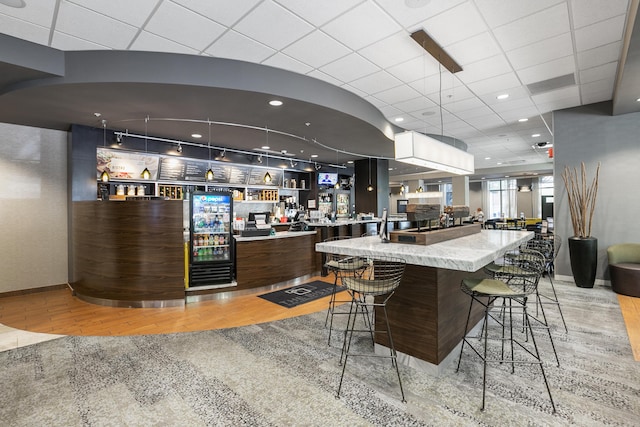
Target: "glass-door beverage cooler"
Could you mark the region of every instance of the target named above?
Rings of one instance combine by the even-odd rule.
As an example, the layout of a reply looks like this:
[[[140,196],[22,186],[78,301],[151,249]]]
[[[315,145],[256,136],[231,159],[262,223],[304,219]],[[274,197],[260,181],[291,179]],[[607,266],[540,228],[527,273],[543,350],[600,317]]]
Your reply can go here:
[[[233,280],[234,263],[233,242],[231,223],[231,214],[233,210],[232,192],[194,192],[191,198],[190,221],[190,276],[189,287],[217,285],[221,287],[234,285]]]

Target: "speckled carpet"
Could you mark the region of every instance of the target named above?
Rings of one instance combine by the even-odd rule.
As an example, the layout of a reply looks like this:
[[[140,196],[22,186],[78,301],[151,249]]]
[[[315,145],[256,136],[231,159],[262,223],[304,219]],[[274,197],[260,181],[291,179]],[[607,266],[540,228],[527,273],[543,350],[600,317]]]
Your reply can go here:
[[[481,413],[481,363],[468,353],[458,374],[452,365],[438,378],[401,366],[407,403],[401,403],[395,373],[388,360],[361,358],[350,360],[340,399],[335,398],[340,373],[338,339],[335,347],[327,347],[323,312],[261,325],[206,332],[130,337],[67,337],[0,353],[0,426],[402,426],[498,426],[553,425],[564,426],[637,425],[640,418],[640,364],[633,359],[615,294],[605,287],[582,289],[560,281],[557,286],[570,332],[565,334],[555,307],[547,309],[561,361],[560,369],[554,363],[548,339],[537,335],[558,412],[553,414],[537,367],[521,367],[512,376],[505,365],[489,368],[487,408]]]

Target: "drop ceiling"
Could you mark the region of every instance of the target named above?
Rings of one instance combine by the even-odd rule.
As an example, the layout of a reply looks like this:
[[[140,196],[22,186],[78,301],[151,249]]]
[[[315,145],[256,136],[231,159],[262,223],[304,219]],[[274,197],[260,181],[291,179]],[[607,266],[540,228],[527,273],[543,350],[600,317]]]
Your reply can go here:
[[[14,39],[27,42],[24,49],[0,50],[0,121],[65,130],[73,123],[98,127],[104,118],[111,129],[141,133],[146,122],[149,134],[186,141],[196,132],[207,135],[210,121],[241,124],[249,128],[213,125],[213,143],[250,151],[268,143],[272,150],[306,160],[316,153],[318,162],[339,163],[370,157],[394,157],[390,133],[404,129],[451,137],[464,142],[475,158],[476,178],[504,173],[549,172],[553,167],[542,142],[553,142],[551,111],[604,101],[613,101],[613,114],[639,112],[638,31],[633,31],[638,0],[365,0],[243,0],[135,0],[69,0],[43,1],[24,0],[25,7],[14,8],[0,2],[0,30],[4,46],[16,46]],[[160,78],[164,74],[180,75],[203,63],[202,69],[217,70],[217,58],[237,61],[239,71],[258,64],[267,74],[241,88],[219,83],[195,84]],[[170,53],[172,58],[189,58],[153,71],[146,67],[147,80],[108,81],[110,75],[126,75],[130,62],[118,62],[120,50],[136,56],[135,51]],[[436,41],[464,70],[451,75],[409,36],[420,28]],[[391,180],[435,177],[434,172],[391,161]],[[115,58],[111,63],[73,64],[72,53],[81,60],[87,58],[82,51],[112,51],[96,59]],[[269,78],[276,69],[287,70],[285,81]],[[283,99],[284,105],[275,109],[266,103],[275,96]],[[85,74],[72,84],[75,72]],[[236,84],[244,75],[233,72]],[[185,119],[170,122],[161,118]],[[307,88],[317,86],[314,95]]]

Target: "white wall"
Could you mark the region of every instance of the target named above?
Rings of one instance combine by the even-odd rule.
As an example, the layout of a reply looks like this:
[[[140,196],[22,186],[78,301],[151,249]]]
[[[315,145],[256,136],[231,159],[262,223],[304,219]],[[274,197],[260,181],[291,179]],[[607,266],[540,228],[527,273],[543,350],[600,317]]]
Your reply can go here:
[[[0,236],[0,268],[0,293],[68,283],[67,204],[67,132],[62,132],[0,123]]]

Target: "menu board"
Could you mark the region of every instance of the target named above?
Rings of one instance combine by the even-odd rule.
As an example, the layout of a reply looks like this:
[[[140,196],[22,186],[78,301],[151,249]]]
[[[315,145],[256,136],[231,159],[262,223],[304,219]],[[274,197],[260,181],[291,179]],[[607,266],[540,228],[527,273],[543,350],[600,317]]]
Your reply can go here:
[[[282,171],[279,169],[253,168],[251,171],[249,178],[249,185],[266,185],[279,186],[282,182]],[[267,172],[271,175],[271,183],[264,183],[264,177]]]
[[[159,163],[160,159],[158,155],[132,152],[97,147],[97,178],[99,179],[103,171],[107,171],[111,179],[115,179],[119,180],[126,179],[140,180],[142,172],[145,168],[149,170],[150,174],[150,180],[156,180],[158,176]]]
[[[210,183],[242,186],[248,185],[259,186],[280,186],[283,182],[283,170],[276,168],[246,166],[221,162],[183,158],[174,156],[163,156],[155,154],[137,153],[117,150],[98,148],[97,159],[97,179],[106,168],[110,175],[111,179],[140,179],[141,171],[146,167],[151,171],[151,180],[158,180],[168,182],[206,182],[206,171],[211,168],[215,176]],[[270,183],[264,183],[264,176],[268,171],[272,179]]]
[[[230,166],[229,180],[229,184],[238,185],[246,185],[249,177],[250,168],[233,165],[234,166]]]

